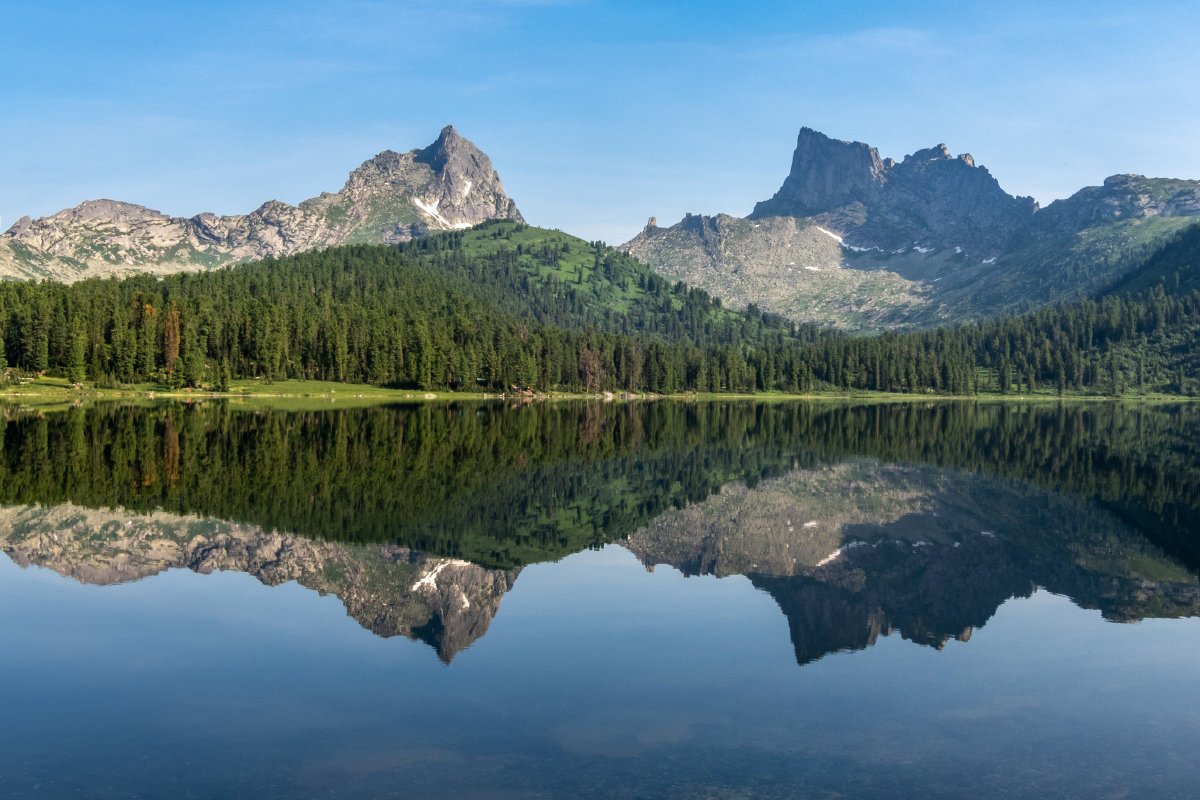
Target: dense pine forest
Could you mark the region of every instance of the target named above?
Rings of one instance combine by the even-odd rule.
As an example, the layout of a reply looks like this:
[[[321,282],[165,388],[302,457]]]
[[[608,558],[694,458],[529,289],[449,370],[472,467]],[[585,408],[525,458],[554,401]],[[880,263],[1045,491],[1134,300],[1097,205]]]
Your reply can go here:
[[[348,246],[204,273],[58,283],[0,283],[0,376],[7,382],[42,373],[107,387],[150,383],[169,388],[226,389],[234,378],[306,378],[430,390],[502,392],[510,390],[704,392],[859,390],[946,394],[1050,392],[1120,395],[1130,392],[1200,393],[1200,292],[1192,266],[1200,253],[1200,226],[1185,231],[1103,296],[953,329],[859,337],[797,325],[751,308],[735,312],[700,290],[665,280],[623,253],[556,232],[496,221],[470,230],[437,235],[399,246]]]

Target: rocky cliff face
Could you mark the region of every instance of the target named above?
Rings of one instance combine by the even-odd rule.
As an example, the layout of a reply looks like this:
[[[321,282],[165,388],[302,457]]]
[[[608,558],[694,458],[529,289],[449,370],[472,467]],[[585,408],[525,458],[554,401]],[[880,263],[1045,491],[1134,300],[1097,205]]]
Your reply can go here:
[[[448,125],[431,146],[402,153],[384,151],[354,170],[339,193],[325,193],[294,206],[271,200],[247,215],[222,216],[206,213],[190,218],[173,217],[136,205],[109,200],[90,201],[37,221],[24,217],[0,236],[0,277],[51,278],[68,281],[97,276],[201,270],[260,258],[288,255],[310,249],[346,243],[400,242],[435,231],[467,228],[492,218],[523,220],[487,156]]]
[[[1200,182],[1120,175],[1040,210],[1031,198],[1010,196],[968,153],[954,157],[944,145],[920,150],[896,162],[864,143],[839,141],[807,128],[800,131],[790,173],[772,199],[758,203],[749,217],[690,217],[668,228],[650,227],[621,247],[670,278],[686,280],[738,307],[749,303],[796,320],[867,331],[954,323],[1084,295],[1110,286],[1158,244],[1200,219]],[[811,243],[823,235],[831,246],[814,248]]]
[[[750,488],[733,483],[703,503],[667,513],[629,537],[626,545],[647,567],[666,563],[689,575],[743,575],[774,597],[787,617],[798,662],[802,664],[836,651],[865,648],[893,632],[915,643],[941,648],[951,639],[967,640],[1010,597],[1027,596],[1039,586],[1069,596],[1079,606],[1100,609],[1107,619],[1125,622],[1148,617],[1200,616],[1200,588],[1193,577],[1116,518],[1088,503],[1018,483],[926,467],[906,467],[861,460],[791,473]]]
[[[881,159],[876,149],[860,142],[837,141],[806,127],[800,131],[791,170],[780,189],[770,200],[757,204],[750,218],[759,219],[775,216],[812,217],[853,245],[891,249],[916,243],[925,247],[958,247],[971,253],[988,255],[1007,245],[1030,219],[1038,206],[1031,198],[1010,197],[984,167],[977,166],[969,153],[953,157],[944,144],[913,153],[898,163],[891,159]]]
[[[457,559],[431,558],[410,549],[391,545],[365,546],[331,543],[217,520],[163,513],[141,514],[86,509],[68,504],[49,508],[30,506],[0,508],[0,549],[20,566],[38,565],[87,584],[108,585],[140,580],[169,569],[184,568],[203,574],[228,570],[248,573],[269,587],[292,581],[323,594],[334,594],[359,624],[381,637],[401,636],[429,643],[447,663],[486,632],[505,595],[521,570],[491,570]]]

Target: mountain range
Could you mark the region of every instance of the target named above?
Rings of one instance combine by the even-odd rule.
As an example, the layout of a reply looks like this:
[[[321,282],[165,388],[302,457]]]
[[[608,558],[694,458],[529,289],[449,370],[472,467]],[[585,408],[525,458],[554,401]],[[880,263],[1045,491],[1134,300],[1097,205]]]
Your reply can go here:
[[[448,125],[430,146],[402,153],[386,150],[351,172],[343,188],[335,193],[322,193],[295,206],[272,199],[245,215],[223,216],[205,213],[188,218],[172,217],[138,205],[112,200],[92,200],[35,221],[25,216],[0,236],[0,277],[49,278],[68,282],[89,277],[202,270],[341,244],[403,242],[433,231],[463,229],[492,218],[524,221],[514,202],[508,197],[489,157]]]
[[[690,215],[665,229],[652,222],[622,248],[670,279],[681,279],[739,306],[750,303],[795,320],[866,331],[951,324],[1086,296],[1113,284],[1180,230],[1200,220],[1200,181],[1116,175],[1041,209],[1032,198],[1010,196],[970,154],[952,155],[944,144],[918,151],[897,162],[864,143],[839,141],[806,127],[800,131],[789,174],[773,197],[757,204],[748,217]]]
[[[921,150],[895,161],[862,142],[839,141],[806,127],[800,131],[789,172],[778,191],[745,217],[690,215],[666,228],[654,221],[620,248],[671,281],[681,280],[735,307],[753,306],[794,320],[865,332],[957,324],[1097,294],[1128,279],[1137,266],[1182,230],[1200,220],[1200,181],[1116,175],[1041,209],[1032,198],[1011,196],[970,154],[953,155],[944,144]],[[246,215],[180,218],[116,200],[92,200],[42,219],[23,218],[0,236],[0,278],[77,280],[88,277],[203,270],[342,244],[401,243],[435,232],[465,229],[490,220],[524,221],[487,156],[449,125],[430,146],[401,153],[386,150],[354,170],[338,193],[322,193],[295,206],[272,200]]]

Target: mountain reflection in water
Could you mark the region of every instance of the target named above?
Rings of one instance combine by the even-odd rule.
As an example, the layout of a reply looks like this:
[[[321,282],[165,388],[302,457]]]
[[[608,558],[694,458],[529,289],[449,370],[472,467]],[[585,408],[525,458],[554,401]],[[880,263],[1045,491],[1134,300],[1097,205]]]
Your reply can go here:
[[[111,584],[137,580],[171,568],[245,571],[269,586],[289,581],[340,599],[350,616],[372,633],[427,641],[447,663],[485,633],[523,565],[618,541],[649,568],[665,563],[687,575],[744,576],[775,599],[786,616],[798,663],[805,664],[831,652],[867,647],[896,629],[904,639],[938,647],[985,624],[1005,600],[1044,587],[1115,621],[1200,615],[1193,522],[1197,519],[1197,414],[1194,408],[990,406],[967,403],[883,405],[680,403],[608,405],[575,403],[512,409],[485,405],[399,406],[305,412],[245,411],[226,405],[128,407],[101,405],[48,413],[5,412],[0,484],[0,546],[17,564],[43,566],[86,583]]]

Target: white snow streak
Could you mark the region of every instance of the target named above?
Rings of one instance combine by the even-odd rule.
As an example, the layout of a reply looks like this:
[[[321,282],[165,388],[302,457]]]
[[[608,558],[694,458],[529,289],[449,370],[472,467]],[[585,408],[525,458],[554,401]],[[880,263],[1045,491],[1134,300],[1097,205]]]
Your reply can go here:
[[[439,200],[432,203],[427,203],[418,198],[414,197],[413,202],[423,211],[445,226],[450,228],[450,224],[438,211]]]
[[[843,551],[839,548],[814,565],[816,567],[821,567],[831,562],[839,557]]]
[[[816,226],[817,230],[825,234],[835,240],[840,244],[845,243],[842,237],[820,226]]]
[[[436,591],[437,587],[437,577],[444,569],[450,566],[470,566],[469,562],[455,559],[448,559],[439,563],[431,570],[418,580],[410,587],[410,591],[418,591],[422,589],[426,589]]]
[[[413,202],[423,211],[429,215],[446,228],[451,229],[459,230],[473,227],[473,223],[467,222],[450,223],[438,210],[439,200],[432,203],[427,203],[418,198],[414,197]],[[470,187],[470,182],[468,182],[468,191]]]

